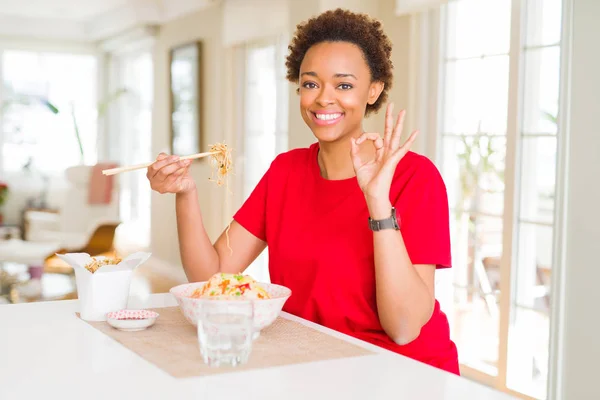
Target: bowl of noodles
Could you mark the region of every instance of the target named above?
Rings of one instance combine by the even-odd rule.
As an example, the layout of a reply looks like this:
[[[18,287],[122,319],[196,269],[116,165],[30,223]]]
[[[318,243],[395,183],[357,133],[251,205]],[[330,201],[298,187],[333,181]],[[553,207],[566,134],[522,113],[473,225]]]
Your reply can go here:
[[[248,275],[237,274],[217,273],[211,277],[208,281],[183,284],[170,289],[170,293],[175,297],[180,309],[188,322],[195,326],[199,317],[201,304],[205,301],[233,302],[243,300],[251,300],[254,308],[254,330],[258,332],[273,323],[281,312],[286,301],[291,295],[290,289],[280,285],[258,282]]]

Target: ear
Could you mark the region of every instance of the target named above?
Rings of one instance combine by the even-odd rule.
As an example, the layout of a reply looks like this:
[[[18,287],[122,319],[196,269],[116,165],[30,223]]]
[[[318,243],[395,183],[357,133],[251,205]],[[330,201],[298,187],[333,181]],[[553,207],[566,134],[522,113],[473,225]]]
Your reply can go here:
[[[375,81],[371,83],[369,88],[368,103],[370,105],[374,104],[377,100],[382,92],[384,88],[384,83],[380,81]]]

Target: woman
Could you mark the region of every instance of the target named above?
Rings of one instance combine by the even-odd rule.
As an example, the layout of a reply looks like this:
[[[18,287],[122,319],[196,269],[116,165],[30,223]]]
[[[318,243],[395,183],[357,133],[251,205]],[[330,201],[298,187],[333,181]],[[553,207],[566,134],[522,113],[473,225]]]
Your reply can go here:
[[[294,293],[283,308],[288,312],[459,375],[457,350],[450,338],[448,322],[434,296],[434,277],[436,269],[451,266],[448,204],[445,186],[437,169],[427,158],[408,151],[416,136],[416,131],[401,145],[401,135],[405,111],[401,112],[394,123],[391,104],[387,108],[384,134],[362,132],[363,117],[381,108],[392,82],[391,44],[378,23],[367,16],[339,10],[326,12],[298,26],[286,63],[289,80],[299,84],[300,113],[318,141],[309,148],[297,149],[279,155],[234,218],[228,231],[231,253],[224,233],[212,245],[203,226],[195,184],[188,174],[189,161],[161,154],[147,172],[153,189],[162,193],[176,193],[176,211],[182,263],[190,281],[205,281],[217,272],[240,273],[268,246],[271,282],[289,287]]]

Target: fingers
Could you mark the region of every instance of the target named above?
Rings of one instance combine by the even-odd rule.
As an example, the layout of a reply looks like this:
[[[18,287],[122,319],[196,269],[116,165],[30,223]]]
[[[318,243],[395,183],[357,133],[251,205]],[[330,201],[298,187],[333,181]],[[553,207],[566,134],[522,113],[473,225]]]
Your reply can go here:
[[[156,166],[156,164],[158,161],[162,161],[166,164],[169,160],[169,155],[165,153],[161,152],[157,157],[153,166]],[[158,164],[158,166],[157,170],[160,169],[160,168],[162,164]],[[174,160],[176,157],[177,156],[172,156],[170,157]]]
[[[393,162],[398,163],[410,149],[412,146],[420,131],[416,130],[411,133],[411,134],[405,143],[398,149],[394,152],[391,158],[392,158]]]
[[[157,157],[155,162],[149,167],[146,175],[150,182],[150,185],[152,189],[160,193],[167,193],[177,189],[178,181],[188,170],[192,160],[180,160],[178,156],[168,155],[161,152]]]
[[[376,154],[375,161],[377,162],[381,162],[385,153],[385,146],[383,140],[381,140],[381,146],[379,147],[376,146]]]
[[[179,190],[178,186],[178,182],[181,177],[182,176],[187,172],[188,168],[187,166],[185,167],[179,168],[179,169],[169,175],[165,180],[163,185],[165,193],[166,192],[175,192]]]
[[[420,132],[419,130],[414,130],[416,131],[413,131],[405,143],[402,147],[403,148],[405,148],[407,152],[409,151],[412,145]]]
[[[393,111],[394,105],[393,103],[389,103],[386,110],[385,120],[384,139],[384,143],[387,149],[388,147],[389,149],[393,128]]]
[[[357,139],[356,140],[356,144],[359,145],[367,140],[369,140],[373,141],[375,148],[378,149],[383,148],[384,142],[383,140],[378,133],[364,133]]]
[[[192,160],[179,160],[160,169],[155,176],[157,179],[164,180],[168,178],[172,174],[181,169],[185,170],[190,164]]]
[[[355,167],[362,165],[362,161],[358,155],[359,151],[359,145],[364,142],[368,140],[372,141],[374,146],[376,150],[375,161],[379,162],[382,160],[385,152],[384,145],[384,140],[380,137],[378,133],[364,133],[357,139],[351,138],[352,144],[352,156]]]
[[[359,150],[358,144],[357,143],[357,139],[355,138],[351,138],[351,154],[353,155],[357,155]]]
[[[351,156],[353,164],[355,168],[359,167],[361,165],[361,161],[359,155],[359,147],[357,143],[357,139],[353,138],[351,138]]]
[[[389,146],[390,146],[390,150],[395,150],[399,148],[401,139],[404,121],[406,110],[402,110],[399,114],[392,135]]]
[[[160,153],[156,160],[148,169],[147,176],[149,179],[157,176],[164,166],[173,164],[179,161],[179,157],[174,155],[169,156],[163,153]],[[172,172],[177,168],[169,170]],[[166,175],[164,172],[164,170],[162,175]]]
[[[189,170],[189,166],[181,167],[172,173],[167,176],[164,180],[160,180],[156,177],[151,179],[150,182],[151,189],[152,189],[162,194],[169,193],[176,193],[180,190],[179,186],[181,177]]]
[[[161,152],[157,157],[155,161],[152,165],[148,167],[147,172],[147,174],[146,174],[149,179],[155,176],[158,171],[164,166],[168,164],[169,162],[173,162],[176,158],[175,156],[170,156],[166,154]]]

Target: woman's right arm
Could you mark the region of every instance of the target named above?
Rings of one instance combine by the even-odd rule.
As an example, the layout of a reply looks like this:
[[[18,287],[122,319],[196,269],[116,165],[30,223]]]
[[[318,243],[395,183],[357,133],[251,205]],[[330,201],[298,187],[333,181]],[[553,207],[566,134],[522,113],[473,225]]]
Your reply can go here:
[[[230,228],[225,230],[213,245],[210,240],[204,226],[199,204],[196,186],[189,174],[190,160],[179,160],[177,156],[168,156],[161,153],[154,164],[148,168],[147,176],[153,189],[161,193],[176,193],[176,211],[179,245],[182,263],[187,277],[190,282],[207,280],[214,274],[218,272],[242,273],[250,264],[266,247],[266,243],[256,237],[235,221],[232,222]]]

